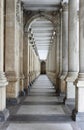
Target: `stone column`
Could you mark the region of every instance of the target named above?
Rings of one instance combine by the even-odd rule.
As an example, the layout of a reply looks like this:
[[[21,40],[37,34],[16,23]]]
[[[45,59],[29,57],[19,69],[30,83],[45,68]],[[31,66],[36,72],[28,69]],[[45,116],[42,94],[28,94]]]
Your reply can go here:
[[[23,51],[23,65],[24,79],[24,89],[26,94],[28,94],[28,33],[24,33],[24,38]]]
[[[31,73],[32,71],[32,56],[31,52],[32,54],[31,47],[31,43],[29,46],[29,77],[30,87],[31,85],[32,77]]]
[[[5,69],[6,73],[9,83],[7,87],[7,99],[8,103],[10,103],[15,104],[19,102],[19,97],[18,99],[20,88],[20,83],[19,85],[20,78],[19,59],[19,24],[20,20],[19,9],[17,0],[6,0],[6,23],[5,40],[6,38],[5,43]]]
[[[33,65],[34,60],[34,56],[33,47],[32,50],[32,82],[33,84],[34,76],[34,69],[33,67],[34,63]]]
[[[59,55],[60,57],[59,53],[60,55],[60,50],[59,46],[60,48],[59,35],[59,30],[56,34],[56,93],[59,97],[60,92],[59,81],[59,74],[60,70],[59,72],[60,68],[60,64],[59,66],[60,60],[58,59],[60,59]],[[59,26],[59,25],[58,24],[58,26]]]
[[[60,50],[59,55],[60,59],[59,60],[60,64],[59,69],[60,70],[59,73],[59,83],[60,81],[60,77],[62,73],[62,9],[60,9],[60,45],[59,46]]]
[[[69,0],[69,32],[68,36],[69,34],[68,38],[69,36],[68,43],[68,74],[66,80],[67,85],[66,88],[66,98],[65,103],[67,104],[74,103],[75,97],[75,87],[74,83],[78,75],[78,52],[77,37],[77,0]]]
[[[6,108],[6,85],[8,84],[7,80],[5,76],[4,69],[4,54],[3,56],[4,52],[4,0],[0,0],[0,122],[6,120],[8,118],[9,114],[9,112]]]
[[[72,114],[74,120],[75,118],[76,121],[80,121],[84,122],[84,1],[82,0],[80,0],[79,3],[79,73],[78,78],[76,82],[76,99],[75,103],[76,101],[75,108],[75,109]]]
[[[19,43],[20,50],[20,95],[23,96],[24,94],[24,80],[23,67],[23,8],[22,5],[20,9],[21,13],[20,11],[21,18],[20,29],[20,38],[19,36],[20,44]]]
[[[28,39],[28,63],[27,61],[28,65],[28,69],[27,67],[28,75],[28,90],[29,88],[29,37]]]
[[[52,59],[51,57],[52,61],[51,60],[52,68],[52,75],[51,75],[53,79],[52,80],[55,87],[56,85],[56,39],[54,38],[56,38],[55,34],[53,38],[52,51],[51,49]]]
[[[62,11],[62,73],[60,79],[61,79],[60,84],[61,82],[60,86],[61,92],[64,93],[65,93],[65,89],[66,85],[65,79],[67,75],[68,71],[68,5],[66,2],[63,6]]]
[[[33,65],[34,77],[34,82],[36,78],[36,68],[35,70],[36,66],[36,54],[34,50],[34,56]]]

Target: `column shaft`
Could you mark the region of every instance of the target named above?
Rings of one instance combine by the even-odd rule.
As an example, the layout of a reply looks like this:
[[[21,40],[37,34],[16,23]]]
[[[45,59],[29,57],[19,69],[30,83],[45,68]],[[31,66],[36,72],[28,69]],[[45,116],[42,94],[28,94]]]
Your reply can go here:
[[[72,115],[73,119],[77,121],[82,121],[83,123],[84,119],[84,101],[83,103],[84,99],[84,61],[83,63],[84,59],[84,1],[82,0],[80,0],[79,3],[79,73],[78,78],[75,83],[76,85],[76,95],[75,106],[75,110],[73,110]]]
[[[68,62],[68,75],[66,79],[67,84],[66,93],[66,102],[65,102],[66,104],[71,103],[73,102],[74,104],[75,94],[75,87],[74,82],[76,79],[78,75],[78,52],[77,37],[77,0],[73,1],[74,0],[70,0],[69,3],[69,31],[68,35],[69,35],[68,39],[69,37],[68,42],[68,59],[69,57]]]
[[[3,56],[4,52],[4,0],[0,0],[0,122],[6,120],[8,118],[9,114],[8,110],[6,108],[6,85],[8,84],[7,80],[5,76],[4,69],[4,54]]]
[[[19,47],[20,49],[20,94],[21,96],[24,95],[24,81],[23,68],[23,7],[20,8],[21,13],[20,11],[21,20],[20,27],[20,33],[19,31],[20,35],[19,39],[20,41]]]
[[[24,89],[26,93],[27,95],[28,93],[28,81],[29,83],[28,78],[28,43],[29,45],[28,40],[28,33],[24,33],[24,38],[23,51],[23,65],[24,79]]]
[[[67,75],[68,71],[68,4],[64,4],[63,6],[62,13],[62,74],[60,78],[60,86],[61,92],[65,93],[65,89],[66,85],[65,79]]]

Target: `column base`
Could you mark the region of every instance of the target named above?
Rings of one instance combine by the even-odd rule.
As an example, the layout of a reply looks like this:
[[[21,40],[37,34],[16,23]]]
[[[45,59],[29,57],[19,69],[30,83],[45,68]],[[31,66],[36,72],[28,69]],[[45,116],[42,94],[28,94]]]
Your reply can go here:
[[[6,101],[7,105],[16,105],[20,103],[20,98],[7,98]]]
[[[67,99],[66,96],[63,100],[64,104],[67,105],[75,105],[75,100],[76,99],[72,98]]]
[[[19,96],[25,96],[25,91],[20,91],[19,94]]]
[[[67,75],[67,72],[63,72],[61,76],[60,77],[60,89],[62,93],[65,93],[66,91],[66,83],[65,79]]]
[[[83,123],[84,119],[84,112],[78,112],[74,109],[72,112],[72,118],[74,121],[81,122],[82,121]]]
[[[9,110],[7,109],[3,110],[5,111],[0,111],[0,122],[6,121],[9,116]]]
[[[29,91],[29,86],[28,88],[24,88],[25,95],[28,95]]]

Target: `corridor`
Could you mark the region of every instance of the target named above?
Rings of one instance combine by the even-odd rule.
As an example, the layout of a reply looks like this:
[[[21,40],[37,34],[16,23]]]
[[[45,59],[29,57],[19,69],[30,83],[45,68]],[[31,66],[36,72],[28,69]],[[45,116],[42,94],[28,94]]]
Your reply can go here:
[[[81,127],[82,130],[84,130],[84,0],[29,0],[0,0],[0,130],[48,130],[80,130],[78,127]]]
[[[0,130],[80,130],[78,127],[76,122],[72,121],[71,116],[71,112],[69,108],[63,104],[62,100],[60,99],[63,97],[60,97],[56,96],[56,93],[54,87],[46,75],[40,75],[33,84],[30,89],[29,95],[27,96],[23,99],[22,100],[20,104],[13,106],[9,106],[8,108],[10,111],[10,115],[7,121],[2,126]]]

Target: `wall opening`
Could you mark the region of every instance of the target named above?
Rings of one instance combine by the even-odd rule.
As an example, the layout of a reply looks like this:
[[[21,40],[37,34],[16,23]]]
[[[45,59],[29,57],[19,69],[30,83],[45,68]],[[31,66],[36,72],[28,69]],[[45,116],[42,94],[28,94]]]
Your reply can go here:
[[[45,61],[41,61],[41,74],[46,74],[46,62]]]

